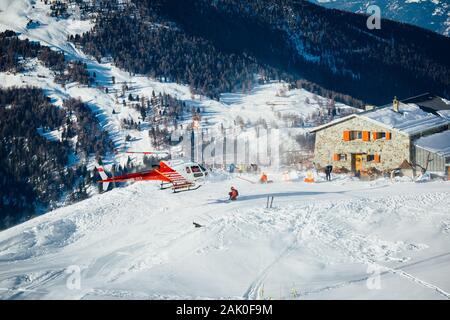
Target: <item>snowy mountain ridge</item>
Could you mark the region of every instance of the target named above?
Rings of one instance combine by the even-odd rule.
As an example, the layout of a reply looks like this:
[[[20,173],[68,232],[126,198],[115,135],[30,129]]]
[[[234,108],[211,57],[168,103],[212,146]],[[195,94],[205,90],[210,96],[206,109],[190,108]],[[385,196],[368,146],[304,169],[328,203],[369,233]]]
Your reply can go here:
[[[447,1],[439,0],[374,0],[370,1],[364,0],[309,0],[329,8],[334,8],[342,10],[360,13],[366,13],[367,9],[370,5],[376,5],[380,7],[382,18],[385,18],[415,25],[437,32],[446,36],[450,36],[450,5]]]

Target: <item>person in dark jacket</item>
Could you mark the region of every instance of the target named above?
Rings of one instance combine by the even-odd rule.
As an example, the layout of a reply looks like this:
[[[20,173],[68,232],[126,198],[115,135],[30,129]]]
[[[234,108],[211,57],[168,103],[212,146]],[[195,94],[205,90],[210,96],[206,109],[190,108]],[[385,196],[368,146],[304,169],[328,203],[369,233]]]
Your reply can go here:
[[[237,198],[239,194],[237,189],[233,187],[231,187],[231,191],[229,193],[229,200],[233,200],[231,201],[237,200]]]
[[[331,173],[333,169],[332,165],[328,165],[325,167],[326,179],[327,181],[331,181]]]

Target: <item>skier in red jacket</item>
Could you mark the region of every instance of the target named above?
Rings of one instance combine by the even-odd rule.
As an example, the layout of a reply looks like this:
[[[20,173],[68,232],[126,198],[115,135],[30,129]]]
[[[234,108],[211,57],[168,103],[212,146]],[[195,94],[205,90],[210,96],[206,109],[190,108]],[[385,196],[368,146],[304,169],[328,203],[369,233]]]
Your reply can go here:
[[[239,194],[237,189],[233,187],[231,187],[231,191],[229,193],[229,200],[237,200],[237,198]]]

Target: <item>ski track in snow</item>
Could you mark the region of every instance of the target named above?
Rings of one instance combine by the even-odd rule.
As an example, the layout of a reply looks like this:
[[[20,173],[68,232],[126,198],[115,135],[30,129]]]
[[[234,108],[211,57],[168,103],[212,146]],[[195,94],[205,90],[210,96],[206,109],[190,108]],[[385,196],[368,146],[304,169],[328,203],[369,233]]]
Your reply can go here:
[[[380,273],[381,276],[390,273],[397,274],[406,278],[427,288],[434,290],[444,297],[450,300],[450,294],[442,289],[434,285],[420,279],[412,275],[405,272],[404,269],[418,264],[423,263],[423,261],[419,261],[414,263],[402,266],[402,269],[394,268],[389,268],[376,264],[381,270],[387,270]],[[322,292],[345,287],[349,285],[369,280],[370,275],[362,278],[352,280],[321,288],[310,291],[301,292],[298,296],[305,296],[315,294]],[[450,253],[447,253],[434,257],[424,260],[429,261],[432,259],[450,255]]]
[[[386,270],[382,274],[389,272],[406,278],[427,288],[433,289],[446,298],[450,298],[450,294],[444,290],[436,286],[418,278],[398,268],[388,268],[381,264],[376,263],[377,259],[370,250],[361,252],[360,247],[370,248],[371,242],[363,246],[361,244],[368,241],[363,234],[356,234],[341,221],[336,221],[335,218],[329,217],[327,213],[337,207],[342,206],[348,210],[350,206],[354,212],[361,213],[359,201],[355,202],[341,202],[337,204],[330,204],[329,210],[316,213],[312,215],[313,208],[306,207],[302,211],[306,212],[305,217],[305,221],[300,228],[307,237],[312,237],[315,241],[323,243],[328,246],[339,252],[343,253],[344,257],[356,262],[375,265],[381,270]],[[419,207],[407,204],[412,200],[410,196],[403,196],[389,197],[382,200],[392,205],[392,211],[395,212],[401,208],[407,211],[418,211],[413,216],[422,215],[429,211],[429,205],[438,203],[448,197],[448,194],[426,194],[419,198],[414,198],[422,205],[424,205],[423,209]],[[298,233],[291,245],[282,252],[279,257],[264,269],[262,273],[258,276],[243,296],[247,299],[257,299],[261,298],[261,291],[264,285],[264,280],[275,264],[280,262],[281,259],[295,249],[298,244]],[[345,286],[354,283],[367,280],[369,277],[350,281],[308,292],[303,292],[298,296],[308,295]],[[365,206],[367,205],[367,199],[362,198]],[[320,250],[316,250],[316,254],[320,257]],[[345,240],[340,239],[345,235]],[[387,210],[384,206],[381,210]],[[386,255],[391,254],[387,250]],[[396,258],[390,258],[389,259],[396,260]],[[402,262],[403,258],[398,260]]]
[[[245,293],[244,296],[245,299],[261,299],[263,294],[264,281],[267,276],[276,264],[278,263],[286,256],[296,249],[299,241],[300,232],[305,228],[311,216],[315,206],[311,206],[306,208],[306,212],[305,222],[298,226],[297,225],[297,221],[294,225],[296,226],[295,229],[294,239],[290,245],[269,265],[264,269],[262,273],[258,276],[249,288]]]
[[[178,194],[158,190],[156,184],[138,183],[100,195],[74,205],[60,209],[0,233],[0,298],[16,299],[38,297],[84,299],[100,297],[146,299],[187,298],[233,298],[246,299],[327,297],[356,287],[364,294],[364,283],[369,277],[363,270],[369,265],[378,266],[384,282],[405,281],[424,297],[450,298],[447,275],[436,278],[430,261],[440,261],[441,273],[450,270],[448,243],[449,235],[441,225],[449,219],[450,195],[448,183],[366,183],[354,181],[339,181],[314,185],[276,182],[269,186],[254,185],[238,179],[208,183],[197,191]],[[74,263],[82,268],[83,290],[73,292],[65,290],[66,268]],[[236,202],[225,203],[218,201],[231,184],[237,185],[242,197]],[[297,294],[293,297],[285,290],[278,294],[277,286],[287,286],[285,277],[291,280]],[[265,208],[266,194],[277,194],[272,210]],[[341,268],[350,271],[332,276],[319,270]],[[192,221],[201,223],[204,227],[194,229]],[[313,270],[302,271],[305,265]]]

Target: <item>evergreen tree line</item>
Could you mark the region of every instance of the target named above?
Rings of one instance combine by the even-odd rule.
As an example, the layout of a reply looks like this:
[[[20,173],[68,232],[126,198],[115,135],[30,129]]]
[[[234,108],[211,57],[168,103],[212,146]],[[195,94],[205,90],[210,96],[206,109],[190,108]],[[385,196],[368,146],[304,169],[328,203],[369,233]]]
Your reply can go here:
[[[208,41],[219,51],[238,55],[244,53],[251,56],[262,65],[269,65],[288,74],[295,79],[305,79],[329,90],[336,91],[373,104],[383,104],[391,100],[393,96],[407,97],[431,91],[446,98],[450,98],[450,38],[413,26],[383,19],[381,30],[369,30],[366,24],[367,16],[323,8],[307,1],[287,0],[220,0],[216,1],[200,0],[173,1],[169,0],[134,0],[141,5],[153,7],[157,15],[175,23],[186,34],[192,37],[199,37]]]
[[[10,30],[0,33],[0,71],[23,72],[25,68],[25,63],[27,59],[36,58],[40,60],[44,65],[52,70],[56,73],[55,81],[63,84],[71,82],[78,82],[85,85],[89,85],[93,80],[88,71],[86,64],[79,61],[66,61],[63,53],[52,50],[48,47],[42,46],[37,42],[29,41],[28,39],[22,40],[18,38],[16,33]]]
[[[367,29],[365,16],[322,8],[307,1],[279,0],[221,0],[217,1],[199,0],[176,1],[168,0],[131,0],[131,3],[111,1],[100,10],[98,5],[90,8],[98,13],[95,26],[91,31],[80,35],[70,35],[70,39],[99,60],[103,57],[112,57],[117,66],[133,73],[147,74],[160,80],[188,84],[194,92],[218,99],[221,92],[234,91],[248,91],[255,82],[254,74],[260,74],[260,81],[283,79],[297,86],[297,80],[303,81],[303,87],[316,93],[353,106],[360,106],[364,102],[374,104],[384,104],[394,96],[407,97],[430,91],[448,98],[450,94],[450,63],[447,57],[450,53],[450,39],[413,26],[383,20],[381,31]]]
[[[187,83],[195,93],[201,93],[217,100],[221,93],[244,87],[251,87],[254,81],[253,77],[259,70],[259,66],[252,58],[241,55],[224,53],[218,50],[210,43],[202,38],[188,35],[178,29],[160,24],[159,20],[153,18],[145,7],[141,6],[142,12],[136,13],[137,9],[133,6],[120,11],[116,10],[99,15],[93,30],[82,35],[71,35],[68,39],[82,46],[87,53],[92,55],[98,60],[106,56],[112,56],[116,66],[133,73],[145,74],[166,82]]]
[[[55,71],[63,72],[65,65],[63,54],[52,50],[50,48],[41,46],[38,42],[29,41],[28,39],[22,40],[18,38],[15,32],[8,30],[0,33],[0,71],[5,71],[22,72],[24,67],[21,61],[28,58],[38,58],[45,66],[50,68]]]
[[[87,197],[87,188],[91,182],[92,173],[88,171],[84,164],[88,156],[101,155],[111,150],[111,143],[99,126],[98,122],[86,106],[79,102],[70,100],[65,103],[65,108],[60,108],[51,104],[49,98],[44,95],[41,89],[31,88],[0,89],[0,229],[11,226],[55,207],[62,201],[75,201]],[[42,134],[54,130],[62,130],[61,139],[50,140]],[[74,153],[78,156],[79,162],[73,166],[68,167],[68,160]],[[78,135],[78,143],[74,147],[72,138]],[[67,199],[62,198],[67,194]]]
[[[87,65],[79,61],[71,61],[66,64],[66,72],[58,73],[54,80],[58,83],[67,84],[65,83],[77,82],[81,84],[88,85],[94,82],[94,77],[90,75],[87,69]]]
[[[294,88],[302,81],[305,89],[355,107],[361,106],[363,102],[348,95],[339,93],[307,80],[299,80],[289,72],[283,72],[274,59],[269,59],[273,52],[268,52],[262,41],[258,52],[266,52],[267,63],[262,63],[247,51],[224,50],[222,45],[217,46],[207,39],[189,34],[161,14],[161,2],[156,1],[148,3],[144,1],[126,2],[95,0],[84,2],[77,0],[67,0],[66,2],[79,6],[82,17],[95,17],[96,21],[95,27],[89,33],[69,35],[67,39],[80,46],[99,61],[104,57],[112,57],[116,65],[130,72],[149,75],[161,81],[172,81],[189,85],[193,93],[200,93],[215,99],[220,98],[220,93],[234,91],[249,92],[255,83],[263,84],[270,80],[282,80],[290,82]],[[281,44],[277,46],[272,44],[271,48],[278,48],[282,51],[286,49]],[[235,41],[228,36],[223,43],[229,43]],[[254,77],[255,73],[260,75],[258,81]]]
[[[63,134],[63,138],[70,139],[77,136],[77,140],[75,148],[75,152],[78,156],[80,153],[82,158],[86,158],[93,154],[99,159],[105,154],[112,151],[114,148],[114,144],[106,131],[102,129],[95,115],[86,104],[77,99],[71,99],[64,101],[64,108],[68,111],[68,116],[66,121],[67,125],[67,129]],[[77,121],[72,120],[74,115],[76,120]]]

